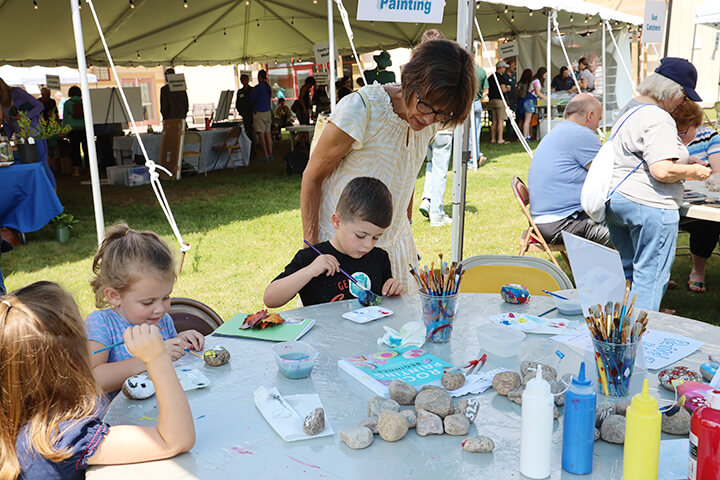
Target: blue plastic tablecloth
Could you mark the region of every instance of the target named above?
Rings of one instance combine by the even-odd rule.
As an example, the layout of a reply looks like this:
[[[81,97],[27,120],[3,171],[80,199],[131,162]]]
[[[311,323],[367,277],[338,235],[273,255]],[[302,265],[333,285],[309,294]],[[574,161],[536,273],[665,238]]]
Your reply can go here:
[[[14,229],[21,232],[32,232],[38,230],[47,224],[54,217],[63,212],[63,208],[53,188],[50,183],[41,163],[23,164],[16,164],[0,168],[0,226]]]

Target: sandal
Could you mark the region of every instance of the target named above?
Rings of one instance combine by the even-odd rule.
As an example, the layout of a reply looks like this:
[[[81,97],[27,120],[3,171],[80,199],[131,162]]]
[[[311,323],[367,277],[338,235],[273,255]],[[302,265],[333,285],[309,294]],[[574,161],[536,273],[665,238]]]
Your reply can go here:
[[[502,142],[497,142],[497,144],[502,145],[508,144],[511,143],[511,142],[503,140]]]
[[[705,282],[694,281],[688,280],[687,285],[688,290],[692,292],[699,293],[705,293],[707,292],[707,288]]]

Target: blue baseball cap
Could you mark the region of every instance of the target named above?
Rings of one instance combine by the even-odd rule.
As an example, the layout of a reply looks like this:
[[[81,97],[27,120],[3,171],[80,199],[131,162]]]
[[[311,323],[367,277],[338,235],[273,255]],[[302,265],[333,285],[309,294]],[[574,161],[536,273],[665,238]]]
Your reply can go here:
[[[667,78],[672,80],[681,85],[686,95],[692,100],[696,102],[702,101],[700,97],[695,90],[697,79],[697,70],[688,60],[676,57],[666,57],[661,60],[660,66],[655,69],[655,72]]]

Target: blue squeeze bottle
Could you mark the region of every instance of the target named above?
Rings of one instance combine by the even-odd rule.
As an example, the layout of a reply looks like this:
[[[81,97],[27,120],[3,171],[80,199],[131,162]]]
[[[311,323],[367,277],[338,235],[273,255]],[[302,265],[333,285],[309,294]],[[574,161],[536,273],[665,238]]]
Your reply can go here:
[[[592,472],[597,395],[591,381],[585,378],[585,365],[583,361],[580,366],[579,375],[573,378],[571,383],[565,394],[564,421],[563,428],[562,468],[568,472],[575,474],[587,474]]]

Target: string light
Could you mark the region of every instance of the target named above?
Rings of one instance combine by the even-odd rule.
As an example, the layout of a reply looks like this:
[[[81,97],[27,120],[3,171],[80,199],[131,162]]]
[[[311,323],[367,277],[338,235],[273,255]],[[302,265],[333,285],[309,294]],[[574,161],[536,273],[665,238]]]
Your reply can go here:
[[[197,39],[196,36],[193,36],[193,43],[197,44],[195,43],[197,43]]]
[[[318,3],[317,0],[313,0],[313,4],[317,4]]]
[[[250,3],[249,0],[245,0],[245,5],[248,6],[249,6]]]
[[[294,17],[291,17],[291,25],[294,25]]]
[[[137,59],[140,60],[141,60],[141,56],[139,50],[137,52]]]
[[[585,25],[586,23],[587,25],[588,21],[589,18],[587,14],[584,20]]]
[[[514,12],[513,10],[511,17],[511,22],[514,22],[515,21]]]
[[[81,0],[78,0],[78,9],[82,9],[82,7]]]
[[[533,16],[533,12],[531,9],[529,12],[529,16],[532,17]]]
[[[570,22],[574,22],[574,18],[572,14],[570,16]]]
[[[164,51],[167,51],[167,45],[165,44],[163,45]]]
[[[39,7],[36,0],[33,0],[33,9],[38,11]]]
[[[505,14],[509,13],[508,12],[508,6],[505,6],[504,11]]]
[[[224,27],[223,31],[223,35],[226,36],[227,36],[226,30]]]
[[[133,9],[135,8],[135,4],[133,0],[129,0],[129,6],[132,10]]]
[[[479,10],[480,4],[478,3],[476,3],[476,10]]]
[[[260,27],[260,24],[259,19],[256,19],[257,23],[257,27]]]
[[[183,0],[183,6],[184,8],[188,8],[188,0]]]
[[[278,60],[276,59],[274,59],[274,64],[277,65],[278,64]]]
[[[496,20],[498,22],[500,22],[500,16],[498,13]]]

